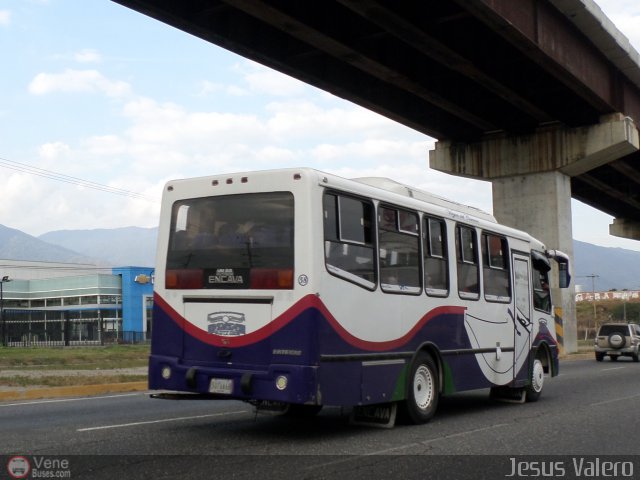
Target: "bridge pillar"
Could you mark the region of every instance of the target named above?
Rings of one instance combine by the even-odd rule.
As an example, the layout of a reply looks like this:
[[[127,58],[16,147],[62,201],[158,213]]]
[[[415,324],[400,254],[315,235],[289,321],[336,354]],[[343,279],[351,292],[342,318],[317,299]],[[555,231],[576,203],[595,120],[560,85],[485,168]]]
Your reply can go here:
[[[544,242],[547,248],[558,249],[569,255],[573,264],[573,248],[570,177],[558,171],[536,173],[493,179],[492,184],[494,215],[499,222],[525,231]],[[573,281],[569,288],[563,289],[558,288],[558,272],[556,263],[551,261],[552,268],[550,284],[556,317],[556,333],[564,352],[570,353],[577,351],[577,324],[575,312],[575,290]],[[575,272],[574,266],[571,272]]]
[[[431,168],[456,175],[492,181],[493,190],[493,203],[494,215],[500,223],[526,231],[543,242],[548,248],[561,250],[570,255],[573,262],[573,245],[571,215],[571,176],[579,175],[638,150],[639,146],[638,133],[632,120],[620,114],[614,114],[602,118],[599,124],[587,127],[571,128],[556,125],[542,128],[533,134],[516,136],[498,135],[475,143],[437,142],[435,150],[429,151]],[[557,275],[553,275],[552,292],[559,322],[557,330],[565,352],[570,353],[577,351],[577,327],[575,313],[575,292],[573,284],[567,289],[559,289],[557,285]]]

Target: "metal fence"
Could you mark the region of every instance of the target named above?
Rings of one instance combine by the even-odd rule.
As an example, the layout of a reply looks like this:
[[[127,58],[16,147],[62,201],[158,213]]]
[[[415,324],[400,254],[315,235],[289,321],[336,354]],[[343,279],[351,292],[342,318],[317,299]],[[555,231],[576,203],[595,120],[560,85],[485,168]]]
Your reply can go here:
[[[16,347],[56,346],[83,346],[117,344],[135,344],[148,343],[151,337],[149,332],[125,331],[121,330],[122,320],[115,318],[72,318],[74,315],[67,311],[56,311],[54,316],[51,311],[23,310],[4,310],[2,318],[2,345]]]

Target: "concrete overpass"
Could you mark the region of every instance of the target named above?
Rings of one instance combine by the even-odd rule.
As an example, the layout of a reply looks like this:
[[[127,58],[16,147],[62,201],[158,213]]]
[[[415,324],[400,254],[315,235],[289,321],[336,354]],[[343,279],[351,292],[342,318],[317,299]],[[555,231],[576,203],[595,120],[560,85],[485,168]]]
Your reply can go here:
[[[572,253],[571,196],[615,217],[610,233],[640,240],[640,159],[638,133],[634,120],[640,121],[640,56],[592,0],[408,0],[400,2],[392,0],[113,0],[121,4],[377,112],[439,140],[430,155],[430,166],[444,172],[493,181],[494,214],[501,222],[526,230],[551,246]],[[568,352],[576,349],[573,292],[557,291],[565,321],[564,343]]]

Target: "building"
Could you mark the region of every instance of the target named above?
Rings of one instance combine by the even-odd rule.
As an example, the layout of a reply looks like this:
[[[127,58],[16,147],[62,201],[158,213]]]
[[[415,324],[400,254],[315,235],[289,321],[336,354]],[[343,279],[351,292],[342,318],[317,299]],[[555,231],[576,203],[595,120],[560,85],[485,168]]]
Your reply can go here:
[[[139,341],[147,338],[151,328],[154,268],[129,266],[113,268],[84,264],[78,264],[0,260],[0,278],[8,277],[2,284],[2,337],[4,345],[28,345],[39,344],[62,345]]]
[[[591,292],[585,292],[575,293],[576,302],[589,301],[621,300],[626,301],[640,299],[640,291],[623,290],[621,291]]]

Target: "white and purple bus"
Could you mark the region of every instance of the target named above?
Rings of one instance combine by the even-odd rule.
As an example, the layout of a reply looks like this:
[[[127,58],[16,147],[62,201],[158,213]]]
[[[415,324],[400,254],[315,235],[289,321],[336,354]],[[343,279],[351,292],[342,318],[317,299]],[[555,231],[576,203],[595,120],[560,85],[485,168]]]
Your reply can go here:
[[[569,284],[568,256],[546,247],[526,233],[498,224],[490,214],[381,178],[346,179],[307,168],[238,173],[168,182],[163,195],[157,259],[149,382],[150,389],[187,393],[207,398],[245,400],[259,408],[279,406],[284,412],[315,413],[325,405],[361,408],[386,404],[413,423],[427,422],[435,412],[440,395],[490,387],[493,395],[535,401],[542,391],[545,376],[558,374],[558,347],[549,284],[562,288]],[[550,278],[551,260],[558,262],[558,276]]]

